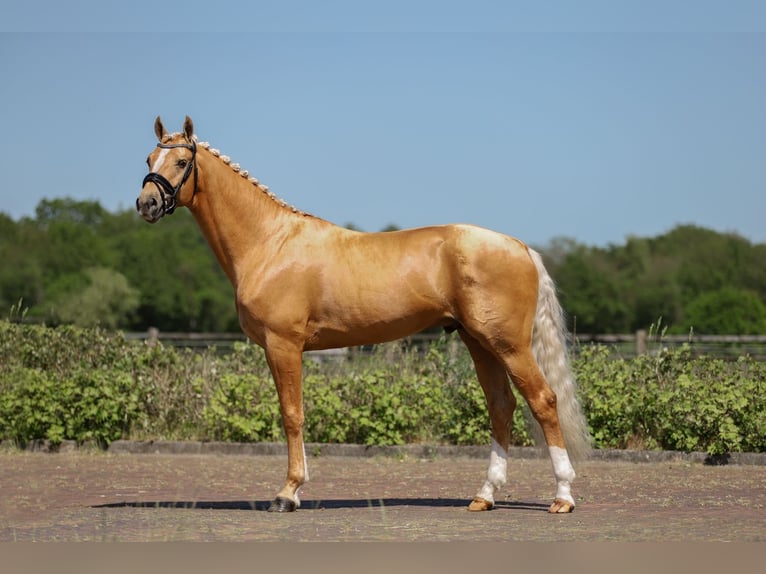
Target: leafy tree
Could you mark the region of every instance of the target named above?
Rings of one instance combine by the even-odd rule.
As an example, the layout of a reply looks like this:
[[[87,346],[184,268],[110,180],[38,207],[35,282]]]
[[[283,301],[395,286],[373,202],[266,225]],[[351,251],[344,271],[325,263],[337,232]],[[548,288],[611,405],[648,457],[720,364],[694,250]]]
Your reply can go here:
[[[719,295],[701,299],[707,306],[705,313],[711,318],[703,321],[700,316],[688,317],[699,307],[690,304],[705,294],[716,293],[725,288],[733,288],[750,294],[738,296],[741,305],[755,305],[753,297],[763,303],[766,299],[766,245],[754,245],[736,234],[723,234],[697,226],[683,225],[655,238],[629,237],[624,245],[612,245],[606,248],[588,247],[571,240],[558,238],[543,250],[552,275],[558,284],[565,310],[575,317],[578,332],[608,332],[631,331],[648,327],[661,316],[671,332],[688,332],[689,326],[695,323],[695,331],[703,327],[709,333],[737,332],[735,327],[713,318],[731,308],[732,301]],[[751,324],[740,322],[744,329],[765,331],[755,318]]]
[[[84,270],[86,285],[81,289],[71,290],[62,296],[55,307],[55,314],[61,322],[68,323],[83,327],[99,325],[106,328],[115,329],[120,325],[126,323],[128,318],[138,308],[139,296],[138,291],[130,286],[124,275],[111,269],[97,267]],[[75,280],[72,284],[76,285],[79,281]]]
[[[43,270],[37,253],[41,244],[40,234],[31,220],[26,219],[16,223],[9,217],[0,213],[0,309],[6,310],[21,299],[25,301],[27,305],[35,305],[43,298]]]
[[[559,264],[550,271],[558,284],[562,304],[569,318],[569,329],[581,333],[599,333],[605,329],[616,332],[624,332],[628,327],[630,310],[626,302],[626,295],[621,289],[618,278],[601,252],[573,244],[574,249],[562,256]]]
[[[41,200],[36,208],[36,220],[42,226],[65,222],[93,228],[99,226],[109,214],[97,201],[87,200],[83,201],[66,198],[45,199]]]
[[[125,229],[113,235],[111,240],[117,260],[115,265],[141,293],[136,320],[129,325],[140,330],[154,325],[162,330],[197,331],[235,331],[239,329],[233,298],[233,290],[204,239],[188,210],[181,210],[152,227],[134,215],[132,228],[124,221],[117,222]]]
[[[724,287],[718,290],[705,292],[688,303],[685,312],[685,327],[690,328],[699,333],[730,334],[757,334],[766,333],[766,307],[756,293],[732,287]]]

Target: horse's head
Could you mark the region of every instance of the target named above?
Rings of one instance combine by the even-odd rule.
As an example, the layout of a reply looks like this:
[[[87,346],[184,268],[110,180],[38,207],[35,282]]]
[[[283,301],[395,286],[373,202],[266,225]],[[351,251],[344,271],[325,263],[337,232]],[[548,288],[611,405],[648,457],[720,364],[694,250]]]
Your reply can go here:
[[[171,214],[177,206],[188,205],[196,192],[197,182],[196,142],[192,120],[187,116],[181,133],[168,135],[159,116],[155,120],[154,130],[159,142],[156,148],[148,155],[147,162],[150,172],[144,179],[142,191],[136,201],[136,208],[143,218],[153,224],[167,214]]]

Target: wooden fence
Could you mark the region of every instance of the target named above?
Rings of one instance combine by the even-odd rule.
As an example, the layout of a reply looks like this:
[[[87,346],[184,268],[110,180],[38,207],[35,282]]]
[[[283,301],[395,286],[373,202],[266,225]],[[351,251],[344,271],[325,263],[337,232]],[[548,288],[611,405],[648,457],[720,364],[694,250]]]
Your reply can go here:
[[[700,335],[696,334],[686,335],[650,335],[644,329],[632,334],[601,334],[597,335],[581,334],[573,338],[575,352],[585,344],[599,344],[609,346],[615,354],[627,357],[656,352],[662,349],[679,347],[685,344],[689,345],[693,354],[697,356],[704,355],[720,358],[734,358],[744,355],[748,355],[758,360],[766,360],[766,335]]]
[[[579,334],[571,338],[572,349],[576,354],[584,345],[593,344],[604,345],[610,348],[615,356],[628,357],[655,352],[664,348],[674,348],[688,343],[695,355],[705,355],[723,358],[735,358],[742,355],[749,355],[758,360],[766,360],[766,335],[652,335],[643,330],[630,334]],[[146,332],[125,332],[125,338],[133,340],[143,340],[148,344],[155,344],[159,341],[166,345],[179,347],[202,348],[215,347],[223,351],[231,349],[235,342],[247,341],[242,333],[206,333],[162,332],[156,329],[150,329]],[[322,351],[311,351],[306,354],[318,360],[351,356],[368,352],[373,347],[355,347],[350,349],[333,349]],[[417,347],[423,347],[441,337],[441,333],[429,333],[425,332],[414,335],[403,340],[404,344]]]

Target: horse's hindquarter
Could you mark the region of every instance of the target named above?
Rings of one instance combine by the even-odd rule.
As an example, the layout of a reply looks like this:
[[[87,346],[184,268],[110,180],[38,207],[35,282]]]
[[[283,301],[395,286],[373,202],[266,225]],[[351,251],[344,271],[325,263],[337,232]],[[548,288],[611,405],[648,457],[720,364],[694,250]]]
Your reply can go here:
[[[536,266],[530,255],[527,245],[515,238],[482,228],[471,226],[456,226],[459,238],[456,243],[453,279],[456,285],[453,297],[456,318],[468,333],[482,341],[492,339],[514,345],[523,345],[531,338],[532,326],[537,305],[538,289],[538,275]]]

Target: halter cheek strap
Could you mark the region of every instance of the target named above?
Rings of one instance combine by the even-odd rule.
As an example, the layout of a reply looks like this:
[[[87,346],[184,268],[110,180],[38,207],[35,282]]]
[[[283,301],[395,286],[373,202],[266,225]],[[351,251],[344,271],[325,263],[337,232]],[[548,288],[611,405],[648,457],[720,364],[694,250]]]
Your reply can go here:
[[[194,169],[194,186],[192,197],[196,194],[197,186],[196,142],[192,140],[190,144],[159,144],[156,146],[163,149],[180,148],[182,147],[191,150],[192,154],[191,160],[187,164],[182,178],[179,183],[175,187],[163,176],[156,172],[151,172],[146,175],[143,181],[142,187],[149,182],[154,183],[157,187],[161,197],[163,214],[172,214],[177,206],[177,202],[176,197]]]

